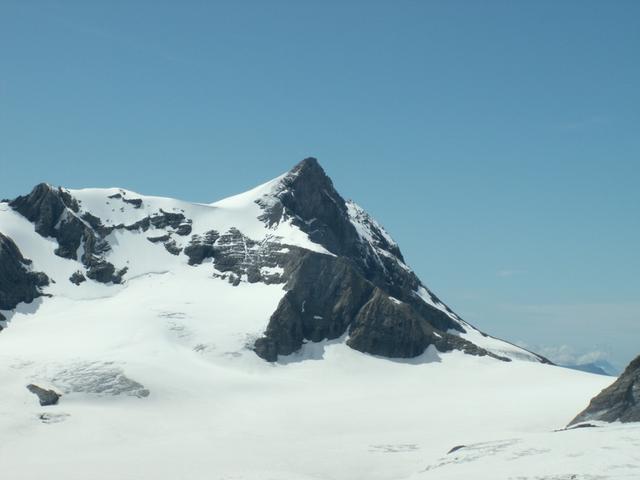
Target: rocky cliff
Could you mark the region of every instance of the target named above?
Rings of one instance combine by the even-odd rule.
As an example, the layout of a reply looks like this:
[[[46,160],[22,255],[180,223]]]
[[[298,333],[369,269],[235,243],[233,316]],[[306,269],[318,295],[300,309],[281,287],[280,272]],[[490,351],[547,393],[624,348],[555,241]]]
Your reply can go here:
[[[640,355],[630,363],[622,374],[614,383],[592,399],[588,407],[574,418],[569,425],[572,425],[587,421],[624,422],[640,422]]]

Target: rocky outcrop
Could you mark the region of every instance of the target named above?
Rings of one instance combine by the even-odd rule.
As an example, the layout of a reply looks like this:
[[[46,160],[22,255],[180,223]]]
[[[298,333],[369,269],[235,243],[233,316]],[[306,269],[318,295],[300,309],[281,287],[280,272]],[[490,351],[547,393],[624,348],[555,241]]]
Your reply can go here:
[[[49,390],[45,389],[33,384],[29,384],[26,388],[32,393],[38,397],[40,405],[43,406],[49,406],[54,405],[58,403],[59,399],[62,395],[57,393],[53,390]]]
[[[347,346],[366,353],[395,358],[411,358],[422,354],[429,345],[435,345],[441,352],[458,349],[474,355],[488,355],[498,359],[508,361],[505,357],[495,355],[461,338],[438,329],[431,321],[433,317],[426,315],[422,308],[415,308],[413,302],[407,303],[391,296],[368,280],[350,259],[319,254],[314,252],[304,251],[286,264],[284,276],[288,278],[285,288],[287,292],[272,315],[263,337],[254,342],[254,352],[267,361],[276,361],[279,355],[287,355],[299,350],[306,341],[318,342],[337,338],[348,332]]]
[[[119,269],[104,257],[112,248],[105,238],[116,229],[146,231],[150,228],[167,229],[180,236],[190,235],[192,229],[191,220],[185,218],[184,214],[168,212],[161,210],[130,225],[105,226],[100,219],[89,212],[81,212],[79,204],[68,191],[43,183],[36,186],[30,194],[18,197],[10,202],[10,206],[33,223],[37,233],[45,237],[52,237],[59,243],[54,253],[61,257],[80,261],[86,269],[86,278],[103,283],[120,283],[127,270],[126,268]],[[121,192],[108,197],[112,199],[118,199],[137,208],[142,207],[142,199],[127,199]],[[182,250],[168,237],[162,242],[169,253],[177,256]],[[81,280],[81,276],[75,275],[69,280],[78,285]],[[82,253],[78,260],[78,252]]]
[[[217,239],[213,245],[214,268],[224,276],[228,276],[231,281],[242,278],[251,283],[261,282],[266,283],[280,283],[284,281],[277,270],[292,260],[298,250],[296,247],[286,248],[276,241],[258,242],[247,237],[236,228],[232,228]]]
[[[49,284],[49,279],[44,273],[34,272],[31,271],[31,261],[24,258],[22,254],[12,239],[0,233],[0,310],[10,310],[16,307],[21,302],[29,303],[41,295],[41,287],[45,286]]]
[[[629,364],[623,373],[614,383],[592,399],[588,407],[574,418],[568,425],[572,425],[583,422],[596,420],[608,422],[620,421],[621,422],[640,422],[640,356],[639,356]]]
[[[122,275],[125,270],[116,271],[116,267],[104,259],[104,255],[110,250],[110,245],[102,238],[111,232],[113,228],[104,227],[100,219],[86,212],[80,215],[78,202],[64,189],[52,187],[43,183],[36,186],[29,195],[18,197],[9,204],[12,208],[34,223],[36,232],[45,237],[51,237],[57,240],[58,246],[54,252],[58,256],[69,259],[78,260],[78,253],[82,245],[83,251],[80,260],[87,270],[86,277],[104,283],[120,283]],[[78,280],[77,275],[73,280]]]
[[[211,258],[216,272],[213,276],[225,278],[237,286],[242,280],[252,283],[261,282],[268,284],[285,282],[280,272],[284,272],[284,268],[301,249],[297,247],[283,245],[275,241],[268,241],[258,242],[251,239],[234,227],[221,235],[215,230],[210,231],[203,235],[193,235],[189,245],[183,249],[190,265],[201,265],[205,259]]]
[[[184,250],[185,255],[187,255],[189,265],[200,265],[205,259],[214,257],[215,251],[213,246],[219,237],[219,233],[212,229],[203,236],[197,235],[193,235],[190,243]]]
[[[66,192],[59,188],[57,189],[45,183],[42,183],[35,186],[31,193],[25,196],[20,196],[10,202],[10,206],[29,220],[34,223],[36,232],[45,237],[56,237],[56,226],[63,212],[68,208],[77,213],[79,209],[78,203]]]
[[[143,203],[142,199],[138,198],[132,199],[126,197],[126,192],[124,191],[120,191],[122,192],[107,196],[110,199],[119,199],[123,201],[125,203],[130,204],[134,206],[134,208],[141,208],[141,207]]]
[[[34,224],[36,232],[45,237],[52,237],[56,239],[59,247],[55,250],[56,254],[64,258],[77,259],[77,251],[80,245],[84,229],[84,223],[75,215],[79,210],[78,203],[69,193],[60,188],[55,188],[42,182],[34,188],[30,194],[18,197],[10,203],[11,207]]]
[[[311,252],[305,252],[296,261],[289,265],[285,274],[289,279],[285,287],[288,290],[271,317],[263,338],[258,339],[255,343],[254,350],[259,356],[268,361],[276,361],[278,355],[286,355],[299,350],[305,340],[316,341],[339,338],[353,321],[361,307],[368,299],[373,289],[373,285],[367,281],[350,265],[348,260],[340,257],[332,257]]]
[[[70,282],[76,285],[80,285],[82,283],[86,281],[86,278],[81,271],[78,270],[71,275],[69,279]]]

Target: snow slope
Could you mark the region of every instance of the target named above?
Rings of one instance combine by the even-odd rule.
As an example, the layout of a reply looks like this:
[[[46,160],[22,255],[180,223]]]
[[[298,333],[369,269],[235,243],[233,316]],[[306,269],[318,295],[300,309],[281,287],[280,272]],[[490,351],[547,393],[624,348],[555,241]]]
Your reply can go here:
[[[457,353],[439,354],[430,348],[421,358],[396,362],[359,353],[338,341],[313,344],[273,365],[263,361],[243,346],[264,327],[264,312],[272,310],[283,292],[278,285],[244,284],[235,287],[205,274],[205,269],[186,268],[180,274],[188,289],[175,284],[175,273],[151,274],[133,280],[114,296],[79,301],[58,297],[42,303],[37,315],[17,313],[0,337],[0,383],[4,397],[0,405],[0,462],[11,479],[59,478],[72,479],[175,479],[247,478],[384,479],[401,478],[414,474],[456,445],[516,438],[533,438],[566,424],[607,381],[603,377],[531,362],[505,362]],[[58,406],[40,407],[24,386],[31,382],[66,393]],[[45,424],[39,416],[45,412],[53,419]],[[106,393],[95,390],[105,383],[111,387]],[[147,397],[138,397],[142,387],[150,392]],[[251,288],[251,302],[243,301]]]
[[[509,479],[586,480],[622,479],[633,480],[640,478],[640,424],[600,424],[595,428],[582,428],[551,432],[542,432],[521,437],[507,438],[495,441],[486,441],[468,445],[456,451],[432,460],[422,471],[409,477],[412,480],[424,480],[434,478],[445,480],[458,480],[472,478],[489,478],[497,480]]]

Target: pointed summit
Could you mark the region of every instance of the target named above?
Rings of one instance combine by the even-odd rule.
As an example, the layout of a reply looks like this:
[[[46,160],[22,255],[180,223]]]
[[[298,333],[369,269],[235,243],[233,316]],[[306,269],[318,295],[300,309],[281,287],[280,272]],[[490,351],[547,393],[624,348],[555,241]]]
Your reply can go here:
[[[333,189],[333,185],[331,179],[327,175],[325,171],[315,157],[308,157],[295,165],[288,173],[285,177],[285,179],[293,182],[298,181],[309,181],[314,178],[318,184],[323,183],[328,183]]]
[[[289,220],[307,234],[312,241],[321,245],[331,252],[340,255],[348,254],[351,248],[358,238],[358,234],[349,219],[347,206],[345,201],[335,189],[333,183],[320,165],[316,158],[308,157],[297,164],[284,176],[272,195],[277,201],[261,203],[266,213],[260,218],[269,225]]]
[[[324,173],[323,169],[315,157],[307,157],[301,161],[296,164],[291,170],[291,172],[297,172],[303,170],[315,170]]]
[[[282,182],[298,199],[296,203],[298,214],[307,220],[313,219],[315,213],[320,213],[322,217],[327,216],[321,214],[326,213],[325,209],[319,212],[318,207],[325,202],[331,202],[341,212],[346,212],[346,204],[344,200],[335,189],[332,181],[321,166],[316,158],[312,157],[308,157],[295,165],[285,177]]]

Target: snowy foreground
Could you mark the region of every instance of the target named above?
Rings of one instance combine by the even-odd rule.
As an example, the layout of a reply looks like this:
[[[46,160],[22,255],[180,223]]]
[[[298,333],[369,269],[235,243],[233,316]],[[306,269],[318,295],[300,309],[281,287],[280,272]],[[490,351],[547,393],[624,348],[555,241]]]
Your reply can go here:
[[[176,272],[145,275],[130,281],[115,294],[105,298],[98,288],[92,298],[79,301],[59,296],[44,301],[34,316],[26,305],[0,336],[0,386],[0,463],[6,479],[62,478],[67,479],[323,479],[476,478],[499,479],[640,478],[640,428],[632,425],[553,432],[564,425],[613,379],[527,361],[504,362],[460,353],[440,354],[430,349],[418,359],[399,361],[377,358],[350,349],[339,341],[305,346],[303,351],[270,365],[244,346],[264,329],[265,312],[272,312],[283,292],[280,285],[242,284],[235,288],[223,280],[211,278],[205,269],[176,266]],[[35,397],[23,387],[30,382],[67,392],[57,406],[39,407]],[[468,447],[446,455],[457,444]]]

